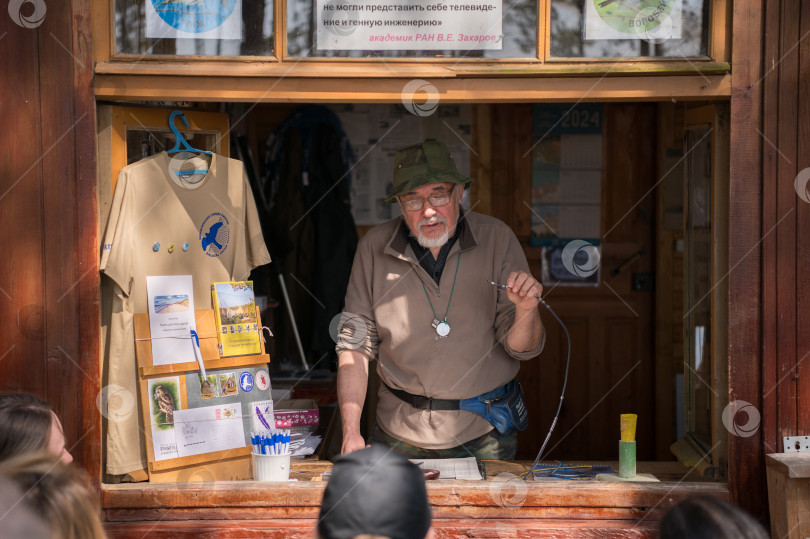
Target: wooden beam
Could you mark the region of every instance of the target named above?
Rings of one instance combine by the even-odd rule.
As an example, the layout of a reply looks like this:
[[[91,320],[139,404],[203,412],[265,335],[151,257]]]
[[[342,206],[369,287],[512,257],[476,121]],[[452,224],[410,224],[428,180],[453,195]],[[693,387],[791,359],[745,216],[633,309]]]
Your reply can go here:
[[[73,25],[72,54],[76,60],[73,64],[73,115],[75,139],[74,164],[77,199],[75,271],[78,275],[76,290],[78,309],[77,358],[82,372],[78,405],[80,421],[79,430],[83,437],[78,451],[79,461],[89,476],[93,485],[101,485],[102,451],[101,415],[96,405],[102,383],[101,370],[100,274],[98,269],[100,244],[97,182],[96,105],[92,92],[94,41],[91,37],[96,28],[91,25],[93,0],[71,0]],[[76,399],[75,394],[63,389],[65,398]]]
[[[572,61],[568,59],[539,63],[535,60],[518,61],[514,60],[425,60],[416,62],[412,59],[387,59],[384,65],[367,59],[338,58],[327,61],[322,59],[294,58],[281,61],[270,59],[257,60],[253,57],[214,59],[203,57],[145,57],[141,55],[118,55],[114,61],[99,62],[96,66],[97,74],[163,75],[181,78],[187,76],[276,78],[280,77],[351,78],[360,77],[379,78],[453,78],[462,76],[475,77],[578,77],[639,75],[652,76],[665,76],[724,75],[730,72],[730,63],[714,62],[704,58],[689,59],[609,58],[597,58]]]
[[[796,258],[797,262],[796,275],[796,343],[797,363],[794,375],[797,379],[797,386],[796,390],[798,415],[797,420],[797,435],[810,435],[810,376],[806,375],[810,367],[810,272],[807,267],[807,262],[810,258],[810,238],[807,233],[810,229],[810,204],[805,200],[797,200],[796,230],[801,231],[796,238]],[[810,81],[807,76],[800,76],[798,90],[798,140],[797,171],[802,171],[810,166],[810,91]],[[803,38],[799,45],[799,73],[805,75],[810,69],[810,40]],[[801,10],[800,36],[807,36],[810,31],[810,7],[805,3]],[[810,185],[805,184],[805,194]]]
[[[99,99],[238,102],[385,103],[400,103],[402,89],[411,79],[322,78],[314,79],[294,78],[136,76],[96,74],[94,91]],[[446,103],[551,102],[607,101],[711,100],[728,98],[731,94],[731,75],[708,76],[619,77],[589,78],[559,78],[543,80],[528,78],[504,79],[487,78],[473,81],[464,79],[436,79],[430,81],[440,93],[440,100]]]
[[[730,146],[733,152],[730,170],[729,243],[729,265],[735,269],[729,273],[729,401],[744,400],[761,408],[761,344],[762,298],[761,249],[758,242],[762,239],[762,140],[758,132],[762,118],[762,29],[764,0],[750,0],[745,2],[734,2],[732,63],[734,67],[732,82]],[[763,434],[760,430],[748,437],[731,436],[729,442],[729,485],[731,500],[755,515],[762,515],[765,508],[764,454],[761,446]]]

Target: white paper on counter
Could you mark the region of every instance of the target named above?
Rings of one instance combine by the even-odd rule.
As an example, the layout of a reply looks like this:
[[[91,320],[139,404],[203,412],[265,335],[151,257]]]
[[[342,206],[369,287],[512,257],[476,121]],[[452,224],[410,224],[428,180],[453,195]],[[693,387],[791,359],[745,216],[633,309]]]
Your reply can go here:
[[[409,460],[423,469],[434,469],[440,472],[439,479],[474,480],[481,480],[483,479],[480,473],[475,457],[468,457],[466,458],[426,459],[411,459]]]

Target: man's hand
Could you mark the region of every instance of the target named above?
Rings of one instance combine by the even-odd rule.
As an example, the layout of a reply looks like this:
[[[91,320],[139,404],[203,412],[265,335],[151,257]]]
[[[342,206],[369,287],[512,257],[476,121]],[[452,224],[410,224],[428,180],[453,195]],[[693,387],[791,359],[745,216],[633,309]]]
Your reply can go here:
[[[541,284],[529,273],[521,271],[514,271],[509,274],[506,285],[510,288],[506,289],[509,300],[515,304],[517,308],[523,311],[529,311],[537,308],[539,302],[534,296],[541,296],[543,288]]]
[[[366,446],[364,438],[358,433],[350,435],[349,437],[344,437],[341,450],[341,454],[345,454],[353,452],[359,450],[364,449]]]

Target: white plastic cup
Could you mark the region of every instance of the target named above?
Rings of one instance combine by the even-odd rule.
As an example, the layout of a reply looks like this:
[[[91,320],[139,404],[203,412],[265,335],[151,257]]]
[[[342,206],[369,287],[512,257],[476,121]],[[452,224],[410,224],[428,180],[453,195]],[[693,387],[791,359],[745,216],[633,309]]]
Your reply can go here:
[[[284,482],[289,480],[290,466],[290,454],[275,455],[251,453],[252,458],[253,474],[254,480],[259,481]]]

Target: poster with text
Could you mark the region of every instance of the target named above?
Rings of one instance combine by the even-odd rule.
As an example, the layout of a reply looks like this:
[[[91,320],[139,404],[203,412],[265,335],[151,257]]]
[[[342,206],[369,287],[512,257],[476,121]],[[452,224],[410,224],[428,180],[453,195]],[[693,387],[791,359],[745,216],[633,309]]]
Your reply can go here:
[[[502,3],[488,0],[376,0],[369,2],[346,0],[317,0],[314,16],[316,20],[316,41],[318,50],[501,50],[503,45],[502,24]]]

